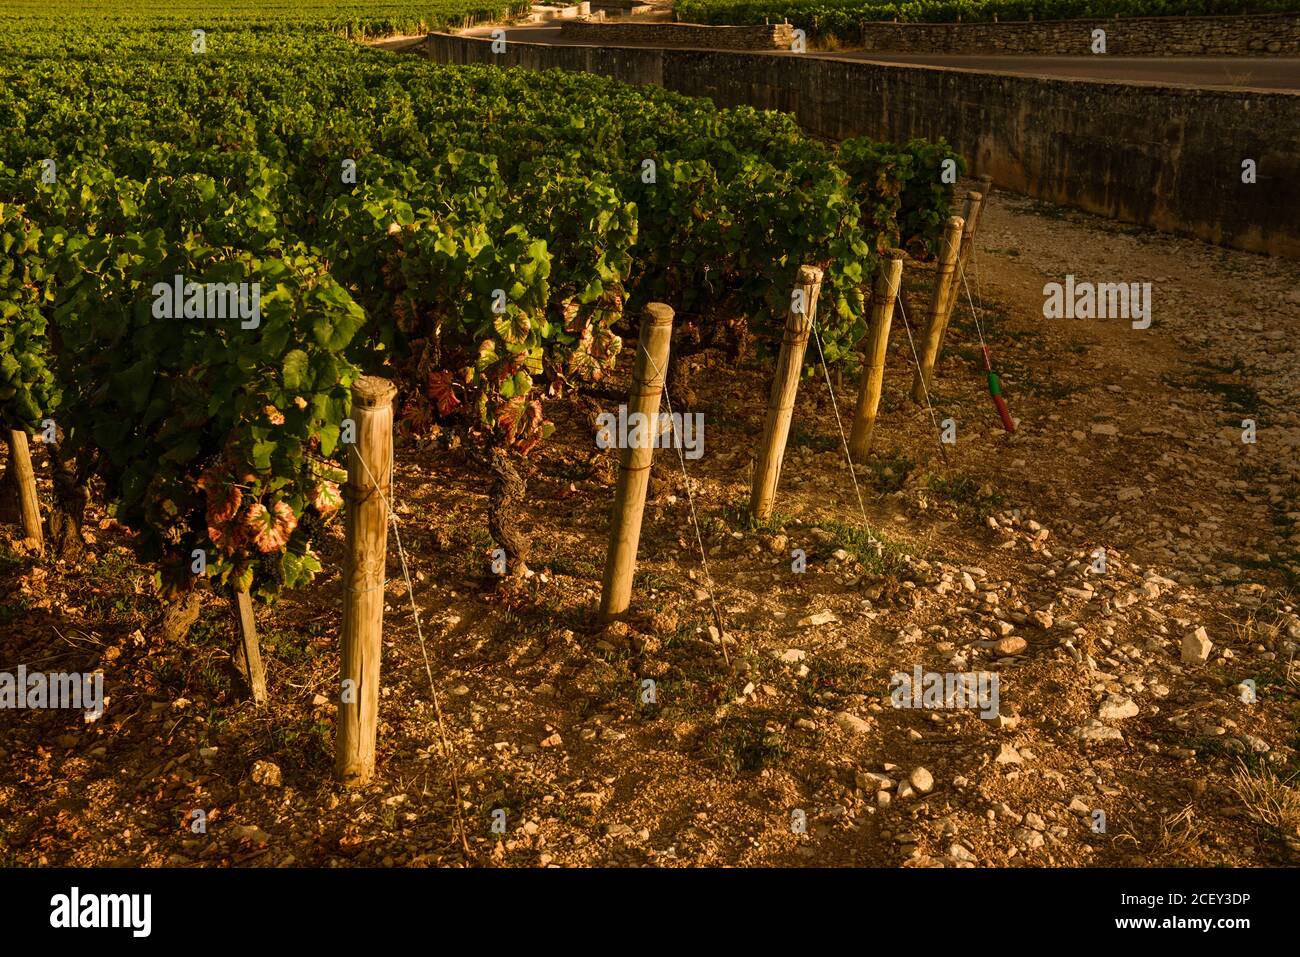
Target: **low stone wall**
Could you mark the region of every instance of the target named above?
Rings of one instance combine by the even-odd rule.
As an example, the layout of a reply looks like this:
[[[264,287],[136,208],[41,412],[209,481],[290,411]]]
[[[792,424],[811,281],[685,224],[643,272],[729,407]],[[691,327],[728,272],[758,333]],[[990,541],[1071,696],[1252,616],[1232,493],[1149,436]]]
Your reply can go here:
[[[992,55],[1015,54],[1092,55],[1093,30],[1105,30],[1105,55],[1154,56],[1300,56],[1300,13],[1250,16],[1136,18],[1128,19],[946,24],[873,22],[864,24],[860,38],[840,37],[842,41],[857,39],[866,49],[881,52],[912,52]]]
[[[697,50],[509,43],[502,54],[492,54],[490,39],[434,34],[419,49],[437,62],[583,71],[710,98],[722,107],[741,105],[788,111],[811,133],[835,139],[861,135],[900,143],[914,137],[945,138],[970,161],[972,174],[991,174],[997,186],[1107,216],[1232,247],[1300,259],[1300,93],[1208,89],[1022,76],[801,56]],[[1256,182],[1242,183],[1243,161],[1254,160]]]
[[[606,23],[566,22],[561,25],[561,36],[564,40],[595,45],[644,44],[667,47],[725,50],[789,50],[794,40],[794,28],[788,24],[733,26],[716,26],[689,24],[632,22],[625,23],[615,21]]]

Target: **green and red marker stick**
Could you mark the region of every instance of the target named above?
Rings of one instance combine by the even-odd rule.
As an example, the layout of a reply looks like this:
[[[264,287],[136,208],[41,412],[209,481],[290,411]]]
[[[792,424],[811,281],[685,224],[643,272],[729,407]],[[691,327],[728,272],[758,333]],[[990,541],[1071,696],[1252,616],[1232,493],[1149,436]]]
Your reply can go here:
[[[993,371],[987,346],[982,346],[982,350],[985,370],[987,374],[989,391],[1001,419],[1002,424],[1006,432],[1013,434],[1016,430],[1016,426],[1010,415],[1008,407],[1002,394],[1000,380],[997,374]]]

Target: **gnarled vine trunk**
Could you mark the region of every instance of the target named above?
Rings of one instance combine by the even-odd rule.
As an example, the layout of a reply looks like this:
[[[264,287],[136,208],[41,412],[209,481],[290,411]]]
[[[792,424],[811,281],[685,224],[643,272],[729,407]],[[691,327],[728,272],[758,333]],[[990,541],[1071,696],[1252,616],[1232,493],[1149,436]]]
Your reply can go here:
[[[201,614],[203,599],[202,593],[196,589],[179,596],[166,604],[155,626],[163,643],[173,647],[183,641]]]
[[[492,448],[486,465],[492,477],[489,494],[488,527],[492,538],[505,553],[507,574],[517,577],[525,574],[531,545],[529,538],[521,529],[519,511],[526,495],[526,485],[507,452],[499,448]]]
[[[72,458],[64,456],[61,443],[51,449],[53,504],[48,519],[50,546],[57,557],[68,560],[76,559],[83,550],[85,544],[82,532],[85,510],[89,502],[88,472],[90,468],[78,469]]]

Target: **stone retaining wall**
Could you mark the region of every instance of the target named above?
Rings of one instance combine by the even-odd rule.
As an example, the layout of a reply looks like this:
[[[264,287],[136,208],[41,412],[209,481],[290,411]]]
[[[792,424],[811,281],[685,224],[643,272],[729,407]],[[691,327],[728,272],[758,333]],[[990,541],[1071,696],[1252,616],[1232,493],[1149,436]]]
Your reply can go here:
[[[584,71],[712,99],[722,107],[741,105],[789,111],[810,133],[836,139],[862,135],[893,142],[943,137],[970,161],[972,174],[991,174],[997,186],[1107,216],[1232,247],[1300,259],[1300,93],[1215,89],[1037,77],[766,53],[598,46],[556,46],[512,41],[501,55],[492,54],[490,39],[433,34],[420,51],[438,62]],[[1242,183],[1242,163],[1254,160],[1257,182]]]

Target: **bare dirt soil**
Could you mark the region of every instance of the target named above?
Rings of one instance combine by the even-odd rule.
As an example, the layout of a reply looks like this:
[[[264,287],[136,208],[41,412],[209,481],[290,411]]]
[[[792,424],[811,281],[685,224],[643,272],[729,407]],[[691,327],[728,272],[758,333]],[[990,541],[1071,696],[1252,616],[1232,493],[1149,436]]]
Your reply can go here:
[[[558,430],[529,467],[533,578],[507,589],[487,571],[486,484],[446,442],[399,442],[396,516],[424,636],[421,648],[394,539],[390,538],[379,764],[374,785],[352,794],[331,783],[340,598],[341,526],[323,546],[325,574],[258,616],[272,703],[254,708],[230,659],[235,642],[230,606],[211,595],[186,639],[164,642],[148,570],[131,559],[129,535],[92,505],[88,554],[72,565],[27,556],[14,526],[0,528],[0,669],[104,670],[108,709],[94,724],[66,711],[0,711],[0,862],[11,865],[437,866],[736,865],[1006,866],[1295,864],[1300,858],[1296,581],[1300,581],[1299,273],[1298,266],[1132,228],[995,191],[982,221],[971,280],[983,330],[1020,429],[1004,434],[985,391],[976,326],[963,303],[939,365],[933,415],[907,400],[918,315],[896,316],[873,455],[857,472],[868,534],[835,424],[853,409],[855,375],[846,375],[833,404],[821,372],[802,383],[774,521],[757,529],[745,519],[749,473],[766,403],[770,365],[703,362],[674,407],[705,414],[705,455],[684,463],[662,449],[642,537],[632,616],[605,629],[595,624],[617,453],[594,448],[590,408],[555,406]],[[1044,319],[1044,284],[1069,274],[1084,282],[1152,282],[1154,323],[1143,331],[1122,320]],[[997,674],[999,712],[892,706],[890,676],[914,670]],[[911,310],[925,309],[933,266],[907,268]],[[935,422],[952,417],[958,439],[941,458]],[[47,455],[36,446],[43,498],[49,498]],[[710,584],[723,622],[724,657],[711,609]],[[693,505],[709,562],[702,564],[690,513]],[[506,834],[492,833],[495,810],[505,811]]]

